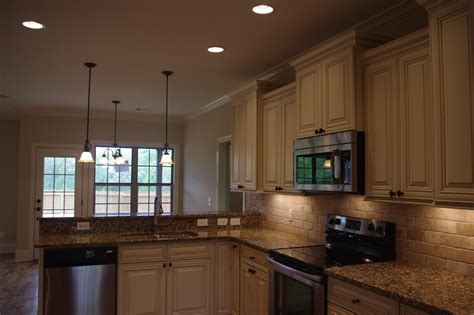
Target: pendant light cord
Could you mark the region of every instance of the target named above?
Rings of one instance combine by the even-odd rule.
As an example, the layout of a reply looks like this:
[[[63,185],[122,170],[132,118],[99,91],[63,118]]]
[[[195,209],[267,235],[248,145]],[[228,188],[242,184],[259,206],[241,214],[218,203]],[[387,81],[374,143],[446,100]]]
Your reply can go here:
[[[116,142],[117,136],[117,106],[118,102],[116,101],[114,101],[115,109],[115,115],[114,132],[114,141],[113,145],[116,146],[117,146],[117,140]]]
[[[167,152],[168,148],[168,88],[169,90],[168,85],[169,75],[166,75],[166,111],[165,128],[165,149]]]
[[[91,85],[91,73],[92,69],[93,68],[89,67],[89,74],[88,93],[88,104],[87,115],[87,119],[86,138],[86,146],[88,147],[90,146],[89,141],[89,129],[90,111],[90,103]]]

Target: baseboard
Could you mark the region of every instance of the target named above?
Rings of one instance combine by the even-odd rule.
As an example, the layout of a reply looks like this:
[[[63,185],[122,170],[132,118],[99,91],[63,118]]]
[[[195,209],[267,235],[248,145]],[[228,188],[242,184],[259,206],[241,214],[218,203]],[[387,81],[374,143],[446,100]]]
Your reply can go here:
[[[15,261],[29,261],[34,260],[33,257],[33,250],[16,250],[15,255]]]
[[[0,243],[0,254],[4,254],[6,253],[10,254],[11,253],[15,253],[16,245],[15,243]]]

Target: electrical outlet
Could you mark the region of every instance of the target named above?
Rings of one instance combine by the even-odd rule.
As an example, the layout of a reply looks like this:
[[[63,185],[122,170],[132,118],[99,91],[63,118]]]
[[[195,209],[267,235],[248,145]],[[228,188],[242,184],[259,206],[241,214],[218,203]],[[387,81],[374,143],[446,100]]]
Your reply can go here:
[[[228,223],[228,218],[218,218],[217,223],[218,226],[226,226]]]
[[[86,221],[87,222],[77,222],[76,230],[80,231],[89,230],[90,230],[90,222]]]
[[[197,226],[200,227],[204,226],[208,226],[208,219],[197,219]]]
[[[6,236],[6,233],[4,232],[0,232],[0,240],[4,240]]]
[[[288,212],[288,218],[290,222],[293,222],[293,211],[294,211],[291,207]]]
[[[241,218],[231,218],[230,220],[230,224],[233,226],[239,225],[241,224],[240,219]]]
[[[212,206],[212,198],[210,197],[208,197],[208,206]]]

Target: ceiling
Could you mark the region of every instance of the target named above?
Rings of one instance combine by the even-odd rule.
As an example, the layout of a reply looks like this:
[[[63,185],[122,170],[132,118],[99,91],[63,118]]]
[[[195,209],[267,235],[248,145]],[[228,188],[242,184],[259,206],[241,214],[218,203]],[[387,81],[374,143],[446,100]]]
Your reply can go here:
[[[87,70],[82,63],[89,61],[95,62],[99,65],[93,70],[92,95],[92,110],[97,111],[113,110],[112,99],[122,100],[121,110],[135,112],[137,108],[145,108],[156,114],[164,114],[165,77],[161,74],[161,70],[172,70],[176,73],[170,77],[170,114],[177,118],[189,115],[263,72],[306,50],[327,38],[391,6],[401,0],[260,0],[83,0],[79,1],[49,0],[2,0],[0,10],[2,48],[0,54],[0,94],[9,96],[0,98],[1,111],[6,109],[20,112],[58,110],[83,110],[86,104],[87,88]],[[275,10],[273,14],[263,16],[252,13],[251,8],[260,3],[271,4]],[[24,28],[20,23],[26,20],[33,20],[46,24],[46,29],[34,31]],[[207,53],[207,46],[218,45],[225,47],[225,52],[218,55]]]

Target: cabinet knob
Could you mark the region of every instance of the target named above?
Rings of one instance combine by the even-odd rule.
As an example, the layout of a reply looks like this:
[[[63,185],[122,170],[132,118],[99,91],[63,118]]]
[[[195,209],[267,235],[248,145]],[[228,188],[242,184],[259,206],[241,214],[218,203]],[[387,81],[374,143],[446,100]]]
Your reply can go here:
[[[163,265],[163,268],[166,268],[166,263],[163,263],[162,267]]]
[[[352,298],[352,303],[356,304],[360,302],[360,300],[356,298],[354,298],[353,300]]]
[[[393,197],[397,194],[392,190],[390,190],[389,195],[391,197]]]
[[[240,189],[244,188],[244,186],[242,185],[238,185],[237,188]]]
[[[404,196],[404,192],[403,192],[399,190],[397,192],[397,196],[400,197]]]
[[[278,188],[279,191],[282,191],[283,189],[280,185]]]
[[[170,261],[169,266],[170,267],[172,267],[172,263]]]
[[[275,186],[275,191],[278,191],[278,186]]]
[[[236,249],[238,246],[236,245],[232,245],[232,248]]]
[[[325,129],[321,128],[320,128],[318,132],[320,133],[318,134],[322,134],[325,133]]]
[[[318,133],[319,135],[319,130],[317,128],[315,131],[316,136]]]

